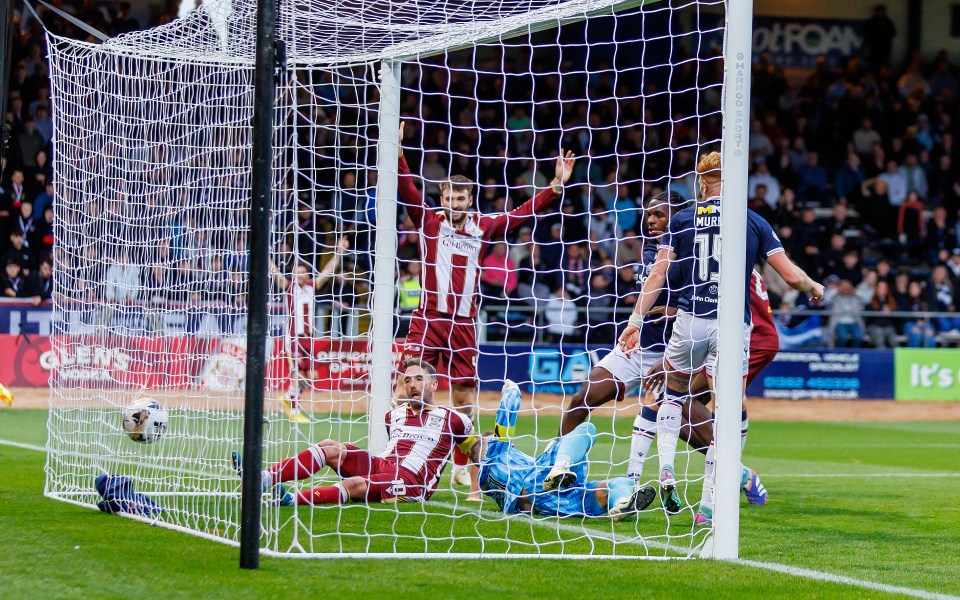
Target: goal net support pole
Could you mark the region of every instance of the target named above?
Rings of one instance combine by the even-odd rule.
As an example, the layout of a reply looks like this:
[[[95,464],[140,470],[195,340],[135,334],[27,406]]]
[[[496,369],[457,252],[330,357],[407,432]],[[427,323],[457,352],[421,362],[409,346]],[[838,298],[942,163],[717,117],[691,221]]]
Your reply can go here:
[[[744,269],[746,246],[748,147],[752,25],[752,0],[727,0],[726,29],[724,47],[723,122],[721,150],[722,162],[721,238],[722,246],[719,287],[718,358],[716,385],[716,415],[715,428],[716,448],[714,534],[712,556],[718,559],[734,559],[738,558],[741,451],[740,415],[742,410],[742,359],[744,352],[743,317],[746,273]]]
[[[276,0],[258,0],[253,119],[249,278],[247,347],[243,454],[245,462],[242,477],[242,498],[240,567],[247,569],[258,569],[261,532],[261,475],[263,448],[263,428],[267,322],[269,291],[270,228],[273,173],[273,132],[275,89],[274,84],[276,8]]]
[[[375,265],[374,270],[370,376],[370,396],[368,404],[369,449],[372,454],[379,454],[385,449],[388,442],[384,418],[390,407],[393,388],[393,359],[397,240],[397,189],[399,148],[400,74],[401,62],[387,59],[381,63],[380,82],[380,108],[378,118],[376,213]]]

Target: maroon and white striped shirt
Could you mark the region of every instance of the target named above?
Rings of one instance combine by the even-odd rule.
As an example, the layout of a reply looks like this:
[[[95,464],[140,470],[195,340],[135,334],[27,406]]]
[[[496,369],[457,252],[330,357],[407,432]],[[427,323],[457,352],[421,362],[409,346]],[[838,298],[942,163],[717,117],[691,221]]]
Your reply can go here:
[[[421,412],[414,410],[410,405],[405,403],[391,410],[385,417],[389,438],[388,445],[380,457],[390,461],[412,473],[423,486],[422,497],[427,500],[435,490],[438,480],[456,445],[468,446],[474,436],[474,427],[470,419],[462,414],[449,408],[439,406],[427,407]]]
[[[480,272],[480,253],[485,242],[504,240],[505,233],[519,227],[530,217],[543,210],[558,197],[550,187],[511,211],[497,216],[481,216],[475,213],[469,215],[463,229],[455,229],[447,220],[443,211],[425,206],[421,196],[413,182],[413,177],[404,157],[400,157],[398,187],[399,195],[411,218],[420,230],[420,251],[423,268],[421,272],[421,296],[418,312],[433,311],[456,317],[475,318],[477,314]]]

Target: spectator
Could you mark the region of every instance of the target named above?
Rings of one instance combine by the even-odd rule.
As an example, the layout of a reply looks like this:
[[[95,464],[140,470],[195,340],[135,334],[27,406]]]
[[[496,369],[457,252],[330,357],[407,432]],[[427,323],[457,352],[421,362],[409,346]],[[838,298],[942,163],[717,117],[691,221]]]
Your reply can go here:
[[[931,94],[934,98],[942,100],[951,99],[957,99],[960,92],[960,83],[952,70],[950,63],[945,54],[941,53],[937,58],[933,75],[930,80],[930,88]]]
[[[616,251],[615,257],[616,265],[621,266],[637,264],[641,260],[643,247],[643,239],[636,235],[636,231],[625,231],[623,237],[620,238]]]
[[[863,23],[863,45],[865,57],[870,66],[874,71],[878,71],[885,66],[889,66],[892,49],[892,42],[897,33],[894,25],[887,15],[887,9],[885,5],[879,4],[874,9],[872,16]]]
[[[765,163],[765,160],[773,155],[774,151],[773,143],[763,130],[763,125],[760,120],[756,119],[751,122],[751,129],[749,139],[749,152],[751,157],[755,160],[762,159]]]
[[[43,221],[35,222],[33,235],[33,239],[30,240],[30,249],[38,256],[45,256],[51,254],[54,244],[53,226],[54,218],[54,212],[53,207],[48,205],[44,210]]]
[[[918,158],[916,154],[911,153],[906,156],[904,164],[899,169],[906,183],[907,189],[916,191],[922,200],[928,198],[929,188],[928,182],[925,170],[918,165]]]
[[[936,347],[936,331],[926,316],[919,316],[915,319],[906,321],[904,325],[904,333],[907,337],[907,347]],[[924,294],[922,284],[917,281],[910,281],[904,305],[901,310],[917,313],[930,312],[930,306]]]
[[[33,211],[33,204],[29,201],[25,201],[20,204],[20,209],[13,215],[11,223],[11,231],[19,233],[25,246],[30,247],[30,244],[34,238],[36,227]]]
[[[879,177],[866,180],[861,187],[862,199],[856,206],[858,213],[863,216],[864,221],[879,238],[892,238],[896,233],[896,220],[898,212],[892,205],[889,195],[889,189],[885,179]]]
[[[922,65],[922,59],[919,51],[915,51],[912,55],[905,71],[897,81],[897,89],[903,98],[907,98],[922,99],[929,95],[930,91],[929,85],[923,74]]]
[[[19,152],[20,160],[21,164],[27,168],[32,168],[37,166],[36,158],[38,153],[46,147],[46,141],[41,133],[36,129],[36,125],[33,117],[27,116],[24,121],[22,130],[16,137],[16,147]]]
[[[567,291],[562,286],[555,289],[551,298],[547,301],[544,313],[546,325],[546,332],[545,341],[559,341],[563,339],[568,339],[575,334],[578,318],[576,304],[571,300]]]
[[[104,292],[104,298],[108,303],[124,304],[139,297],[140,289],[141,274],[139,266],[130,263],[128,252],[125,248],[121,248],[118,252],[115,260],[107,270]]]
[[[13,298],[23,297],[26,290],[24,284],[20,266],[17,261],[12,258],[6,258],[4,262],[5,266],[4,274],[0,280],[0,290],[4,297]]]
[[[819,153],[810,151],[805,155],[805,163],[796,171],[800,179],[800,184],[797,192],[799,196],[807,202],[819,202],[821,201],[828,182],[828,176],[827,172],[819,163]]]
[[[3,256],[4,263],[12,260],[18,264],[23,272],[24,276],[29,275],[31,269],[33,269],[36,257],[32,251],[26,245],[22,232],[15,228],[9,235],[10,242]]]
[[[956,205],[956,202],[950,203],[954,193],[952,187],[957,178],[957,174],[954,168],[952,157],[948,154],[943,154],[937,158],[935,167],[930,174],[929,178],[929,200],[934,205],[944,205],[951,204]]]
[[[794,229],[794,236],[799,247],[813,246],[818,248],[822,246],[825,240],[826,231],[824,226],[817,222],[815,211],[811,208],[804,208],[801,214],[801,221]]]
[[[887,189],[887,194],[890,204],[895,207],[902,205],[906,198],[909,189],[904,171],[900,169],[894,159],[887,162],[886,170],[878,178],[886,183]]]
[[[755,192],[755,196],[751,197],[748,202],[748,208],[759,214],[764,220],[771,221],[775,217],[775,213],[770,207],[766,200],[767,187],[760,183],[756,188]]]
[[[848,280],[843,280],[840,284],[835,297],[831,300],[829,312],[830,316],[829,321],[834,337],[834,348],[858,348],[862,346],[863,332],[863,322],[861,314],[864,308],[863,302],[857,297],[853,284]]]
[[[860,128],[855,131],[853,135],[853,142],[856,153],[861,156],[866,156],[871,154],[875,145],[879,146],[882,145],[883,141],[879,133],[873,127],[872,121],[868,116],[861,120]]]
[[[954,248],[951,253],[946,262],[946,266],[951,275],[955,290],[958,286],[960,282],[960,248]]]
[[[912,190],[908,194],[905,202],[901,204],[898,212],[897,233],[901,244],[907,245],[912,255],[922,245],[926,235],[924,216],[924,204],[916,191]]]
[[[889,316],[875,316],[867,319],[867,331],[871,340],[876,348],[892,348],[897,346],[897,332],[893,318]],[[870,311],[887,314],[897,311],[898,305],[896,300],[887,281],[881,280],[877,282],[873,296],[868,305]]]
[[[861,166],[861,160],[857,153],[850,151],[847,155],[847,160],[845,164],[837,170],[834,180],[834,190],[838,198],[842,200],[853,200],[855,196],[860,190],[862,184],[866,178],[863,170]]]
[[[587,290],[588,280],[588,264],[582,255],[582,247],[578,244],[572,244],[566,247],[566,252],[563,261],[563,272],[559,274],[565,279],[565,288],[569,293],[571,299],[578,300],[583,298]]]
[[[948,275],[948,271],[946,265],[938,265],[933,268],[927,286],[928,304],[934,312],[957,313],[957,308],[955,304],[954,289]],[[960,319],[956,316],[936,317],[935,324],[940,332],[952,332],[960,328]]]
[[[47,180],[44,186],[44,191],[39,194],[34,200],[33,205],[35,220],[40,221],[45,218],[45,210],[48,206],[52,207],[54,200],[54,189],[52,179],[47,179]]]
[[[748,194],[751,199],[757,197],[757,187],[762,184],[767,189],[764,198],[770,209],[776,209],[778,205],[781,194],[780,182],[770,173],[767,163],[764,159],[763,161],[758,162],[755,172],[748,177]]]
[[[512,296],[518,285],[518,277],[515,265],[508,254],[507,245],[502,242],[497,242],[481,263],[481,282],[484,287],[484,294],[496,298],[504,298]]]
[[[856,287],[856,293],[857,295],[865,305],[869,305],[875,295],[876,286],[879,282],[879,278],[877,272],[873,269],[864,270],[863,279]]]
[[[113,24],[113,30],[116,35],[127,33],[142,29],[139,23],[131,14],[131,6],[129,1],[124,0],[119,3],[119,12]]]
[[[863,278],[861,260],[859,251],[855,249],[847,249],[844,253],[842,258],[841,265],[836,269],[835,273],[842,279],[849,281],[854,286],[859,285]]]
[[[30,297],[33,305],[38,306],[43,302],[49,301],[52,297],[53,291],[53,276],[51,259],[45,258],[40,261],[39,268],[27,279],[26,296]]]
[[[518,232],[516,241],[509,246],[509,255],[514,264],[518,266],[530,255],[531,248],[533,244],[532,237],[532,230],[528,227],[521,227]]]
[[[53,137],[53,122],[46,104],[39,104],[36,108],[34,119],[34,124],[36,129],[40,134],[44,140],[44,144],[49,144]]]
[[[615,231],[618,237],[622,237],[624,232],[636,230],[639,216],[638,213],[637,205],[629,194],[629,187],[622,184],[618,186],[618,192],[615,198],[611,201],[607,203],[607,210],[613,211]]]
[[[609,344],[610,340],[615,339],[617,334],[616,323],[613,318],[618,299],[611,281],[602,273],[596,272],[591,275],[587,309],[587,336],[586,343],[591,344]]]
[[[924,245],[927,252],[928,262],[932,264],[936,262],[938,254],[942,251],[952,251],[957,245],[957,235],[956,228],[947,222],[947,211],[943,206],[939,206],[933,209],[932,215],[928,221],[926,227],[926,238]]]
[[[846,202],[841,200],[836,202],[832,209],[832,215],[825,225],[826,232],[829,234],[839,234],[845,236],[856,236],[860,226],[859,222],[854,218],[850,216],[848,206]]]

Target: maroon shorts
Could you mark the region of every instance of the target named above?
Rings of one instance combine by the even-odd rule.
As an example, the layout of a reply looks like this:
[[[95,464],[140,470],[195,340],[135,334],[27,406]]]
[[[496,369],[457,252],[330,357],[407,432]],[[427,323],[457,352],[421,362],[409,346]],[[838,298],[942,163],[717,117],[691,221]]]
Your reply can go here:
[[[407,358],[418,358],[429,363],[442,375],[441,380],[448,379],[450,384],[475,387],[477,383],[477,365],[478,351],[476,339],[476,328],[474,319],[454,320],[451,316],[433,312],[421,313],[417,311],[412,316],[409,330],[403,349],[403,361]]]
[[[746,383],[748,387],[755,380],[762,370],[772,362],[778,353],[778,349],[764,348],[750,348],[749,367]]]
[[[424,486],[413,473],[391,461],[371,454],[365,450],[349,444],[343,444],[346,449],[346,455],[340,462],[339,475],[344,478],[351,477],[361,477],[368,481],[367,502],[387,502],[398,499],[403,500],[420,500],[425,490]]]
[[[286,343],[286,350],[293,365],[299,371],[310,371],[312,362],[312,339],[308,338],[297,338],[295,339],[287,338]]]

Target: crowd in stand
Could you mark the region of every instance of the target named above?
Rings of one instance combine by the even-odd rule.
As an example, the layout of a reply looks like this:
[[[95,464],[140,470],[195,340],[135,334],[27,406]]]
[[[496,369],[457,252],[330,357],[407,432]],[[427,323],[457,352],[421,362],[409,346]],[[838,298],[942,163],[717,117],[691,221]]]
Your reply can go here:
[[[632,307],[638,290],[636,268],[643,246],[642,203],[666,188],[692,199],[696,189],[693,172],[697,148],[720,138],[720,60],[677,60],[671,77],[658,79],[599,57],[554,75],[571,59],[519,45],[506,52],[455,57],[404,67],[401,112],[408,124],[403,145],[413,171],[424,176],[427,201],[437,203],[440,179],[461,173],[478,182],[476,209],[487,214],[514,208],[547,184],[551,154],[562,145],[580,156],[571,184],[559,206],[492,246],[482,261],[481,282],[488,323],[514,326],[511,336],[535,320],[549,334],[608,344],[615,336],[614,311]],[[812,307],[769,273],[768,282],[774,307],[789,309],[793,323],[811,309],[825,310],[830,342],[839,347],[937,344],[960,330],[960,317],[898,319],[881,313],[934,311],[953,314],[960,297],[960,157],[955,149],[960,89],[957,58],[943,53],[927,64],[915,53],[901,69],[891,64],[892,25],[881,8],[865,24],[864,52],[837,69],[822,60],[805,80],[790,80],[768,55],[755,57],[750,134],[749,206],[772,223],[792,258],[829,289],[822,305]],[[6,121],[13,134],[0,174],[1,295],[49,299],[53,220],[59,213],[50,170],[52,125],[49,76],[42,27],[34,20],[16,30]],[[375,214],[375,171],[340,170],[331,197],[300,196],[278,255],[295,261],[293,248],[317,270],[339,235],[349,230],[351,250],[330,297],[366,303]],[[165,301],[242,302],[245,241],[214,257],[185,253],[201,234],[185,219],[171,235],[169,268],[142,267],[121,254],[104,258],[105,272],[88,277],[108,300],[130,289],[173,290]],[[400,210],[400,309],[411,310],[417,304],[419,246],[415,224]],[[88,0],[60,6],[110,36],[140,28],[126,2],[109,6]],[[333,123],[337,102],[351,91],[328,79],[315,83],[315,99]],[[44,23],[64,36],[82,37],[68,21],[50,17]],[[301,128],[301,153],[319,135]],[[172,5],[153,25],[173,19],[176,7]],[[187,287],[167,284],[179,276],[192,283]],[[530,70],[542,75],[512,76]],[[196,272],[224,274],[201,278]]]

